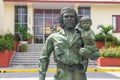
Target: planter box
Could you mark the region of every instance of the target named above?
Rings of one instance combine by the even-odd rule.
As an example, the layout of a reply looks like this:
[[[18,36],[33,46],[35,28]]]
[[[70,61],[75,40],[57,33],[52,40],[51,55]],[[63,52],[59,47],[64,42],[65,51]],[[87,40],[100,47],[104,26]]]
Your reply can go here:
[[[105,47],[105,43],[103,42],[96,42],[96,46],[99,50],[100,49]]]
[[[4,50],[6,51],[1,52],[3,51],[0,51],[0,67],[8,67],[9,65],[9,63],[13,54],[13,51],[11,50]]]
[[[96,46],[98,49],[105,48],[105,43],[103,42],[95,42],[96,44]],[[105,42],[110,45],[108,46],[110,47],[115,47],[115,43],[113,42]]]
[[[17,51],[18,47],[20,42],[18,41],[14,41],[14,51]]]
[[[97,61],[97,65],[100,66],[120,66],[120,58],[108,58],[100,57],[102,58],[98,58]]]
[[[28,44],[32,44],[32,40],[27,40]]]

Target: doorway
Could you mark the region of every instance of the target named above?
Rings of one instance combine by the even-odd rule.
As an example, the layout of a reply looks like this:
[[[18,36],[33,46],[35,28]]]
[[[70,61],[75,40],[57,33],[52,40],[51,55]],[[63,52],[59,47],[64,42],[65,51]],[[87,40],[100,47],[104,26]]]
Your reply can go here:
[[[55,9],[43,9],[45,10],[41,9],[34,9],[34,43],[38,43],[36,44],[40,43],[44,43],[46,39],[52,32],[52,28],[55,26],[59,26],[59,23],[58,18],[60,14],[60,10],[55,10],[57,9],[53,10]]]

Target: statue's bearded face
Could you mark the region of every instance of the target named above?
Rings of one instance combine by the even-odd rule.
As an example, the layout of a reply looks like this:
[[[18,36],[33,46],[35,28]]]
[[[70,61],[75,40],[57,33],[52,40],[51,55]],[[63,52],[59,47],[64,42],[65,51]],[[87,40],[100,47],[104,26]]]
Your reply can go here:
[[[65,26],[65,28],[73,29],[75,26],[75,15],[72,13],[64,13],[63,16],[63,22]]]

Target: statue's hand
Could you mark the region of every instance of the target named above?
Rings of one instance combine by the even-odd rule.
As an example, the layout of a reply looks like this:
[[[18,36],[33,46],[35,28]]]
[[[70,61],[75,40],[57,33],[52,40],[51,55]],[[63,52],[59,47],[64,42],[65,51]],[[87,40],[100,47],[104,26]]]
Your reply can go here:
[[[80,48],[79,54],[84,57],[89,58],[91,54],[91,51],[85,48]]]

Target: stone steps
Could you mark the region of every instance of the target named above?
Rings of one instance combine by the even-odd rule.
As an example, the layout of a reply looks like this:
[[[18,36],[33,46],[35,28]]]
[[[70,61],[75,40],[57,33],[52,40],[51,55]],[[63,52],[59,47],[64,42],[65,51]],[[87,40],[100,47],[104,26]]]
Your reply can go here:
[[[40,55],[43,45],[44,44],[27,44],[28,50],[27,48],[27,52],[16,52],[14,55],[12,60],[11,61],[10,67],[11,66],[20,66],[29,67],[27,66],[31,67],[29,66],[34,67],[38,67]],[[53,55],[51,55],[50,58],[50,63],[48,64],[52,65],[55,65],[56,64],[53,59]]]
[[[16,52],[14,55],[12,60],[11,61],[10,67],[11,66],[27,66],[25,67],[29,66],[33,66],[31,67],[36,66],[38,66],[39,62],[39,59],[42,47],[43,44],[27,44],[28,50],[27,48],[27,52]]]
[[[16,52],[14,55],[12,60],[11,61],[10,67],[11,66],[17,66],[32,67],[36,67],[34,68],[38,67],[40,54],[43,46],[43,44],[27,44],[28,48],[27,52]],[[50,57],[50,60],[49,67],[52,67],[56,65],[56,62],[55,64],[53,57],[53,53]],[[96,61],[89,60],[89,65],[96,65]]]

